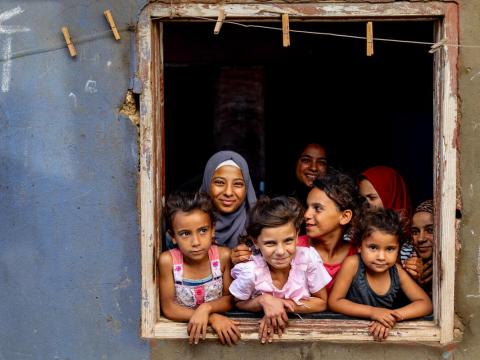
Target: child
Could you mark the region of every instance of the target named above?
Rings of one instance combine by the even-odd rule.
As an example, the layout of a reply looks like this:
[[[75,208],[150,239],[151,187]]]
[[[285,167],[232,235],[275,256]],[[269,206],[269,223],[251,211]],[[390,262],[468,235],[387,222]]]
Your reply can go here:
[[[239,309],[253,312],[264,311],[264,318],[260,321],[259,336],[262,343],[271,342],[275,331],[280,337],[284,331],[288,321],[287,311],[301,313],[321,312],[326,309],[327,295],[325,287],[331,278],[323,266],[322,261],[316,251],[310,247],[297,248],[296,243],[299,230],[302,220],[303,211],[299,202],[295,198],[279,197],[271,199],[266,197],[259,200],[250,213],[247,235],[253,242],[259,254],[253,256],[252,261],[237,264],[232,270],[232,276],[235,280],[231,283],[230,292],[238,300],[236,304]]]
[[[360,253],[356,256],[348,257],[344,262],[329,297],[328,303],[331,310],[353,317],[368,318],[372,320],[369,326],[369,331],[378,342],[387,338],[390,329],[392,329],[397,321],[421,317],[432,312],[432,304],[430,298],[409,276],[400,264],[396,263],[399,250],[405,237],[402,223],[399,215],[393,209],[376,209],[367,210],[357,218],[355,239],[359,242]],[[393,301],[401,288],[411,303],[398,309],[392,309]]]
[[[306,227],[307,236],[299,237],[297,245],[302,246],[313,246],[320,256],[326,269],[333,279],[327,286],[327,291],[331,290],[337,274],[346,258],[357,253],[357,247],[349,238],[352,220],[356,215],[360,200],[358,194],[356,185],[353,178],[337,170],[330,168],[326,175],[315,180],[307,198],[308,207],[304,216]]]
[[[166,206],[167,229],[177,247],[160,255],[160,303],[164,316],[172,320],[189,322],[187,329],[190,344],[198,344],[200,338],[205,339],[208,325],[212,326],[222,343],[230,345],[237,343],[240,338],[240,333],[236,322],[216,313],[228,312],[232,307],[232,297],[228,292],[228,287],[231,283],[230,268],[230,249],[213,245],[214,229],[214,221],[213,206],[210,198],[207,194],[199,193],[190,194],[184,193],[172,194],[168,199]]]

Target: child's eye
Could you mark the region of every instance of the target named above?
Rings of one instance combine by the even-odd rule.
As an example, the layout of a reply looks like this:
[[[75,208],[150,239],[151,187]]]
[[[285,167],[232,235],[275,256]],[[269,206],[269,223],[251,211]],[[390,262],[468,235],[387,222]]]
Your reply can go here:
[[[434,230],[433,227],[434,226],[430,226],[426,227],[426,232],[431,235],[433,235]]]
[[[203,235],[203,234],[207,233],[208,229],[209,228],[204,227],[206,228],[200,228],[199,232]]]
[[[190,235],[190,232],[188,231],[182,231],[178,233],[180,235],[178,236],[185,237],[186,237]]]
[[[289,238],[285,240],[285,243],[289,244],[293,242],[295,240],[293,238]]]
[[[376,250],[377,248],[377,246],[372,244],[370,245],[368,245],[368,249],[372,250]]]
[[[307,164],[311,161],[310,160],[309,158],[302,158],[300,159],[301,163],[306,164]]]
[[[324,209],[323,208],[322,206],[315,206],[312,208],[316,211],[314,212],[320,212]]]
[[[223,186],[224,184],[224,182],[220,180],[215,180],[214,183],[214,185],[219,186]]]
[[[389,252],[393,252],[396,251],[396,247],[387,247],[387,251]]]
[[[419,230],[417,229],[412,229],[411,232],[412,235],[418,235],[419,234]]]
[[[244,187],[244,183],[242,182],[236,182],[235,181],[234,186],[238,188],[242,188]]]

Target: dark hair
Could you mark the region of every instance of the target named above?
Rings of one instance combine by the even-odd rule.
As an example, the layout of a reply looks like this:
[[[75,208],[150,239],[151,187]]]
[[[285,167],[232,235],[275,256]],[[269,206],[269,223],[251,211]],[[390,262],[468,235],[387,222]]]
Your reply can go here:
[[[349,209],[353,212],[353,218],[355,217],[362,202],[358,192],[358,188],[352,177],[334,168],[330,168],[323,177],[318,177],[313,183],[313,187],[322,190],[337,206],[338,210],[343,211]]]
[[[166,203],[165,210],[166,228],[168,232],[173,232],[172,222],[174,217],[177,212],[190,212],[194,210],[200,210],[206,213],[210,218],[213,226],[216,218],[215,217],[214,207],[211,199],[208,194],[200,192],[177,192],[170,195],[169,196]]]
[[[296,230],[298,230],[303,220],[303,215],[304,211],[302,206],[296,198],[283,196],[271,198],[265,196],[260,198],[252,209],[249,215],[249,224],[246,229],[248,238],[253,240],[258,238],[264,228],[271,228],[281,226],[286,224],[292,222]]]
[[[354,240],[359,248],[364,239],[369,236],[375,231],[379,231],[397,237],[400,247],[407,239],[406,225],[407,221],[398,212],[393,209],[373,208],[375,209],[369,208],[365,206],[355,220],[353,225],[354,231]]]

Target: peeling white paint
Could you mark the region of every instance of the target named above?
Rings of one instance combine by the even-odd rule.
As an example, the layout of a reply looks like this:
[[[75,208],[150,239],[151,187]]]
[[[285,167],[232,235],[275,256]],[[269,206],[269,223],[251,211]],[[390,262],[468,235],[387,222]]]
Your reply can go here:
[[[69,94],[69,98],[71,98],[73,103],[74,108],[77,108],[77,99],[76,95],[72,92]]]
[[[11,63],[12,43],[12,37],[10,36],[2,41],[2,47],[0,51],[1,59],[4,60],[1,71],[1,91],[5,93],[9,91],[10,87],[12,61]],[[14,34],[20,32],[27,32],[31,30],[26,27],[11,25],[5,25],[2,23],[25,11],[19,6],[14,8],[0,13],[0,34]]]
[[[480,71],[478,72],[471,77],[470,80],[472,81],[479,76],[480,76]]]
[[[12,38],[8,36],[2,43],[2,57],[5,61],[3,64],[2,68],[1,91],[5,93],[9,91],[10,86],[11,74],[11,67],[12,63],[10,57],[11,59],[11,52]]]
[[[26,32],[30,31],[30,29],[26,27],[11,25],[3,25],[2,23],[24,12],[24,10],[19,6],[18,6],[14,8],[0,13],[0,34],[12,34],[20,32]]]
[[[86,83],[84,90],[85,92],[90,93],[97,93],[98,91],[97,86],[97,82],[93,80],[88,80]]]

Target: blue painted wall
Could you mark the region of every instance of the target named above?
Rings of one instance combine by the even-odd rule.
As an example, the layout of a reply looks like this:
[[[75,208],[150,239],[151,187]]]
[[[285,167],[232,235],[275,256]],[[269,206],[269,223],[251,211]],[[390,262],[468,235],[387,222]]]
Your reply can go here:
[[[0,59],[7,54],[6,44],[11,37],[11,53],[14,60],[0,63],[0,359],[148,359],[149,353],[148,344],[139,338],[140,306],[140,257],[136,201],[138,151],[137,142],[137,129],[128,119],[117,116],[129,84],[131,55],[131,33],[123,32],[121,41],[117,43],[109,33],[96,40],[76,45],[78,56],[73,60],[66,50],[60,28],[68,25],[73,40],[109,30],[103,14],[104,9],[110,8],[120,29],[136,23],[143,1],[125,0],[95,1],[79,0],[43,1],[39,0],[19,1],[1,0],[0,5]]]

